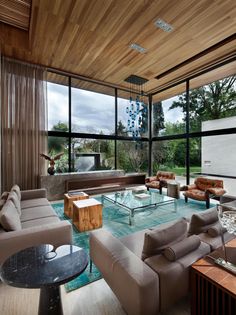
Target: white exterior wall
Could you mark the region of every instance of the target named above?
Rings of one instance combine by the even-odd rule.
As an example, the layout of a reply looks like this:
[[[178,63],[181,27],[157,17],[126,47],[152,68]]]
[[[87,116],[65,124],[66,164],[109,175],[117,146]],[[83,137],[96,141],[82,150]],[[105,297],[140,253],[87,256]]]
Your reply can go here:
[[[222,175],[232,176],[236,176],[236,134],[230,135],[225,135],[202,137],[202,156],[201,160],[202,169],[202,173]],[[227,128],[236,127],[236,116],[232,117],[214,120],[202,122],[202,131],[206,131],[219,129],[223,129]]]

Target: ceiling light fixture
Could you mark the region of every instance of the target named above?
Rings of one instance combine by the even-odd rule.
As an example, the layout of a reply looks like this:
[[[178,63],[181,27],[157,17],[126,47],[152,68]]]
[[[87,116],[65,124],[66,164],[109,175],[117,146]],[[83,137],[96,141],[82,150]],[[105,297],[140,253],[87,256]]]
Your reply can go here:
[[[135,149],[142,148],[142,142],[139,141],[142,136],[147,132],[148,118],[148,114],[147,103],[145,103],[145,98],[144,85],[148,80],[144,78],[135,75],[131,75],[123,81],[130,83],[130,96],[129,101],[127,105],[126,112],[128,114],[127,125],[127,134],[132,136],[133,140],[136,141]]]
[[[146,53],[147,51],[148,50],[139,45],[135,43],[131,43],[133,44],[130,44],[129,48],[130,46],[130,48],[135,50],[141,53]]]
[[[157,19],[154,23],[156,27],[157,27],[165,31],[165,32],[169,32],[173,31],[174,27],[169,24],[165,22],[165,21],[161,19]]]

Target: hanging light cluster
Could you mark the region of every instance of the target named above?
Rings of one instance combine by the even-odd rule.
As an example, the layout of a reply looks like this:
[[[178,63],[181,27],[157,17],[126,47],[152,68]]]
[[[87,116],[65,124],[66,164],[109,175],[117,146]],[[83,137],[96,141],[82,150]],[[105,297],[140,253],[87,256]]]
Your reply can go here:
[[[143,120],[144,116],[146,116],[147,112],[147,108],[144,103],[143,98],[143,91],[141,91],[140,95],[133,96],[131,91],[130,99],[129,100],[129,104],[126,109],[126,113],[128,114],[127,127],[128,132],[131,133],[132,136],[134,140],[137,140],[142,134],[146,132],[146,127]]]
[[[124,81],[130,84],[130,96],[128,105],[126,109],[126,113],[128,114],[127,125],[127,131],[131,134],[133,138],[136,142],[136,149],[140,146],[142,149],[142,141],[139,141],[142,135],[147,131],[148,123],[147,106],[144,101],[145,97],[144,89],[144,85],[148,80],[144,78],[135,75],[131,75],[124,80]]]

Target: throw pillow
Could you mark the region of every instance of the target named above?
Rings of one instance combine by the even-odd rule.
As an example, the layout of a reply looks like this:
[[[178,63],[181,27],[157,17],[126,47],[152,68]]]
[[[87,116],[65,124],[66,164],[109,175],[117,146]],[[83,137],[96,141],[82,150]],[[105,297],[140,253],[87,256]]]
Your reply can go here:
[[[11,200],[15,206],[17,210],[19,215],[21,215],[21,206],[20,201],[18,197],[18,196],[15,191],[12,191],[9,193],[8,200]]]
[[[175,261],[184,256],[188,254],[193,251],[199,247],[201,242],[199,237],[197,235],[193,235],[191,236],[186,238],[179,242],[168,247],[164,250],[164,256],[170,261]]]
[[[223,226],[219,223],[221,222],[218,222],[216,223],[208,229],[207,233],[212,237],[216,237],[221,235],[221,234],[226,232],[227,231],[226,228],[222,227]]]
[[[16,208],[11,200],[7,200],[0,213],[0,222],[3,228],[7,231],[12,231],[21,230],[21,224],[20,220],[19,215]]]
[[[17,195],[20,201],[21,199],[21,193],[20,189],[18,185],[14,185],[11,190],[12,191],[14,191]]]
[[[10,192],[4,191],[6,192],[3,192],[0,199],[2,200],[2,199],[6,201],[8,197],[9,193]]]
[[[218,221],[218,216],[216,208],[212,208],[201,213],[196,213],[192,215],[189,226],[189,235],[195,234],[199,234],[205,232],[207,232],[208,228],[209,228],[213,225]]]
[[[146,232],[144,238],[144,242],[142,254],[142,260],[144,260],[149,257],[158,254],[162,253],[162,252],[167,246],[167,245],[175,243],[185,238],[187,233],[187,222],[183,219],[182,219],[166,227],[160,227],[156,229]]]

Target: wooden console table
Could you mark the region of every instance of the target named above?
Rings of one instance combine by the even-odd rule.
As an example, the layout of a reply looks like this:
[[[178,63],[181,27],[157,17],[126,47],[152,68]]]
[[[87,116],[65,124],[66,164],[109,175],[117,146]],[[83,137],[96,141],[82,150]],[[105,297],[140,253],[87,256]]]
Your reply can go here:
[[[210,258],[203,258],[192,265],[191,274],[192,303],[191,308],[191,315],[231,315],[236,314],[236,276],[233,274],[216,265]],[[227,247],[228,253],[232,248],[234,258],[236,253],[236,239],[235,239],[227,243]],[[209,255],[213,255],[218,251],[216,251]]]

